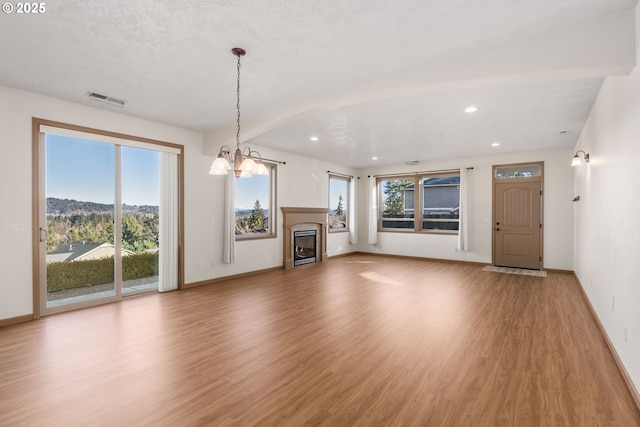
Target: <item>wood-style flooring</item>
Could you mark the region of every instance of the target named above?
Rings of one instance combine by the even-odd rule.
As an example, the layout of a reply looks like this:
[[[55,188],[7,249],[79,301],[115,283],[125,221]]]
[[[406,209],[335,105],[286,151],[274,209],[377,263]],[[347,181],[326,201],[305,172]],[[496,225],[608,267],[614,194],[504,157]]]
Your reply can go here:
[[[640,415],[572,274],[549,273],[547,278],[520,276],[481,271],[481,266],[361,255],[352,255],[316,264],[180,291],[134,298],[118,303],[52,316],[0,329],[0,426],[398,426],[640,426]]]

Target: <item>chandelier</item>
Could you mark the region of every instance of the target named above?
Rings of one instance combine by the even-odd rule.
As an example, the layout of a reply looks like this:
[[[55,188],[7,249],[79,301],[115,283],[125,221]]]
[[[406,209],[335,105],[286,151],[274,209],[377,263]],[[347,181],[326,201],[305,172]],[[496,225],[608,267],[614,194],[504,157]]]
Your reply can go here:
[[[237,56],[237,119],[236,148],[233,154],[230,147],[223,145],[220,149],[217,157],[212,164],[210,169],[209,174],[214,175],[226,175],[233,168],[236,178],[250,177],[254,174],[259,175],[268,175],[269,171],[262,161],[260,154],[249,147],[240,148],[240,80],[241,56],[245,56],[246,52],[243,48],[232,48],[232,53]]]

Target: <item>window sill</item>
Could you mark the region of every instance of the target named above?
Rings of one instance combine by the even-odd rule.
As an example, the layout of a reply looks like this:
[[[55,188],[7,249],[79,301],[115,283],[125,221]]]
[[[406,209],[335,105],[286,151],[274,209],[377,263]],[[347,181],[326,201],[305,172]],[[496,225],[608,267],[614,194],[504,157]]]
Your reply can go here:
[[[338,229],[328,229],[329,233],[343,233],[351,231],[347,228],[340,228]]]
[[[244,235],[236,236],[235,239],[236,242],[255,240],[259,240],[266,239],[275,238],[278,236],[275,234],[269,234],[267,235]]]
[[[424,230],[402,229],[378,229],[378,232],[402,233],[417,234],[423,234],[446,235],[452,235],[456,236],[459,234],[457,230],[453,231],[445,230]]]

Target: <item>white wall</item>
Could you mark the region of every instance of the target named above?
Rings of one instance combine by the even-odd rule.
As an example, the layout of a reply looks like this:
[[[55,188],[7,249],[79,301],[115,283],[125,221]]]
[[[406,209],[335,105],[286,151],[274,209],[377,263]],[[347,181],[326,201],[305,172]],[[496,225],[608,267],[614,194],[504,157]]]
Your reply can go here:
[[[383,232],[378,233],[378,244],[369,245],[367,239],[368,221],[365,209],[360,209],[360,219],[359,251],[476,262],[491,263],[492,237],[492,166],[498,164],[544,161],[544,267],[552,269],[573,270],[573,231],[572,204],[573,178],[570,163],[573,152],[566,150],[503,154],[498,153],[492,156],[429,162],[422,162],[416,166],[408,166],[404,165],[361,171],[361,176],[421,171],[429,171],[475,167],[468,175],[469,249],[466,253],[456,251],[457,235],[448,235]],[[367,179],[361,180],[360,187],[360,206],[367,206]]]
[[[575,271],[580,281],[632,379],[637,390],[640,386],[640,169],[637,164],[640,147],[640,71],[637,67],[630,76],[606,78],[576,147],[590,153],[591,159],[589,164],[575,168],[575,194],[580,196],[581,200],[575,204]],[[640,16],[640,6],[635,11]],[[627,331],[627,338],[625,342],[625,327]]]
[[[117,109],[112,111],[64,101],[10,88],[0,86],[0,144],[3,154],[0,158],[0,197],[3,201],[0,211],[0,320],[31,314],[33,305],[32,286],[31,227],[32,217],[31,119],[35,117],[181,144],[185,146],[185,282],[189,283],[282,265],[281,215],[278,215],[278,238],[240,242],[237,245],[237,262],[232,265],[222,265],[222,203],[224,192],[224,179],[209,175],[208,170],[213,158],[202,155],[202,133],[124,115]],[[328,183],[327,170],[352,174],[354,170],[289,154],[260,149],[264,157],[287,161],[286,165],[280,166],[278,176],[278,214],[282,206],[328,207]],[[347,233],[330,234],[328,241],[329,256],[356,250],[354,245],[349,245]],[[19,234],[11,233],[11,224],[23,224],[24,232]],[[195,264],[201,264],[200,270],[195,270]]]

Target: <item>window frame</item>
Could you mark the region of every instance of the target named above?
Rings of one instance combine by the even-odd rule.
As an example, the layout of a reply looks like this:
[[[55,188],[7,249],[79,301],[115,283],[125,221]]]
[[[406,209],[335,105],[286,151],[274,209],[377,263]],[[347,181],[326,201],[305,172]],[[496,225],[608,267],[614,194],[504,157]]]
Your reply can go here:
[[[330,219],[332,206],[331,205],[331,181],[334,180],[344,181],[346,184],[346,198],[343,202],[344,209],[346,210],[345,221],[345,228],[331,227],[331,221],[328,222],[328,232],[333,233],[350,232],[350,217],[351,213],[349,208],[350,204],[351,197],[354,197],[351,193],[351,180],[355,178],[352,177],[333,173],[329,173],[328,177],[329,181],[328,194],[328,199],[329,217]]]
[[[445,171],[441,172],[428,172],[409,174],[402,174],[385,176],[376,178],[378,201],[378,209],[377,228],[378,232],[407,233],[433,234],[448,235],[455,235],[459,234],[459,227],[460,219],[453,220],[437,218],[429,219],[424,219],[424,180],[430,178],[439,178],[460,176],[460,171]],[[383,214],[385,206],[383,199],[383,182],[395,180],[413,180],[413,209],[408,209],[413,211],[413,228],[397,228],[383,227]],[[454,230],[437,230],[424,228],[424,221],[429,222],[450,222],[458,224],[458,229]],[[420,207],[421,215],[415,215],[416,211],[416,206]],[[460,183],[456,184],[459,196]],[[416,192],[416,188],[421,189]]]
[[[43,273],[41,263],[46,260],[46,255],[41,247],[40,236],[40,229],[46,229],[46,224],[41,224],[42,217],[45,212],[44,206],[46,195],[45,185],[46,173],[42,167],[45,160],[44,135],[48,133],[76,138],[93,140],[112,144],[116,146],[149,149],[160,152],[169,152],[177,155],[177,193],[175,201],[177,205],[177,248],[184,248],[184,206],[185,202],[184,191],[184,145],[132,135],[51,120],[35,117],[31,118],[32,141],[32,230],[33,236],[38,236],[33,241],[32,273],[33,279],[33,315],[35,320],[45,315],[117,301],[124,297],[132,297],[133,293],[122,293],[122,287],[116,286],[116,296],[69,304],[54,308],[46,306],[46,290],[42,286]],[[183,251],[178,251],[176,262],[178,289],[182,289],[184,285],[184,255]],[[119,248],[116,240],[115,258],[121,257]],[[121,236],[121,229],[114,227],[114,236]],[[121,215],[122,211],[121,207],[114,209],[114,215]],[[114,206],[122,203],[116,200]]]
[[[415,210],[416,203],[415,194],[415,190],[416,174],[409,174],[405,175],[398,175],[379,177],[376,178],[378,201],[378,232],[395,232],[404,233],[415,232],[417,224],[416,225]],[[383,215],[385,204],[383,200],[383,187],[382,183],[385,181],[395,181],[398,180],[413,180],[414,184],[414,213],[413,218],[409,217],[404,220],[413,219],[414,224],[412,228],[392,228],[383,226]],[[404,194],[402,198],[404,199]]]
[[[419,194],[422,213],[419,219],[418,218],[419,231],[424,233],[439,234],[453,234],[458,235],[460,227],[460,222],[459,213],[457,219],[451,219],[437,218],[425,219],[424,214],[425,209],[424,204],[424,194],[426,187],[423,183],[427,178],[439,178],[456,177],[460,178],[460,172],[437,172],[418,175],[421,188],[420,194]],[[441,222],[458,223],[458,229],[454,230],[444,230],[424,229],[424,222],[433,222],[431,223]],[[456,184],[444,185],[439,185],[439,187],[450,187],[456,185],[458,192],[458,203],[457,208],[460,209],[459,199],[460,201],[460,181]]]
[[[258,233],[244,234],[235,234],[235,242],[264,239],[277,238],[277,214],[276,210],[277,204],[277,165],[278,164],[266,161],[261,162],[266,166],[269,171],[269,195],[268,200],[269,204],[268,208],[269,216],[269,232],[262,234]],[[237,197],[238,186],[234,184],[234,205]],[[250,178],[234,178],[236,182],[241,179],[252,179]],[[237,219],[234,214],[234,224]],[[234,210],[235,212],[236,206],[234,206]],[[264,206],[261,207],[264,211]]]

